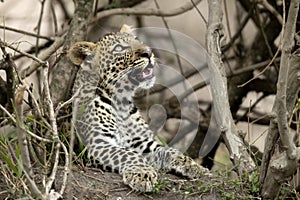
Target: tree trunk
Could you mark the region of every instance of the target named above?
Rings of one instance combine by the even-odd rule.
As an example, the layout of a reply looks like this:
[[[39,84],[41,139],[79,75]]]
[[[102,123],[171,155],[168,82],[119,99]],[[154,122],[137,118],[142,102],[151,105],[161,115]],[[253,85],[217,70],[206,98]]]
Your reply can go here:
[[[221,59],[221,51],[220,42],[224,36],[224,28],[222,24],[222,0],[210,0],[209,3],[209,10],[208,27],[206,37],[206,43],[209,56],[208,60],[208,64],[211,76],[210,79],[211,92],[213,101],[213,111],[216,118],[216,123],[225,140],[225,143],[230,153],[231,158],[237,167],[237,171],[239,174],[248,173],[252,172],[255,168],[255,165],[251,157],[247,151],[246,147],[242,140],[238,135],[237,130],[230,111],[227,88],[227,82],[224,65]]]
[[[290,179],[297,169],[297,164],[300,157],[299,154],[299,148],[296,148],[289,130],[289,126],[288,119],[291,115],[294,104],[299,91],[299,78],[294,74],[299,74],[299,68],[300,64],[298,55],[291,56],[291,52],[294,45],[295,30],[300,0],[296,1],[291,1],[287,21],[284,27],[284,31],[282,45],[282,52],[281,56],[279,76],[277,84],[277,92],[272,111],[273,115],[270,123],[268,135],[266,141],[260,177],[260,185],[261,193],[264,198],[275,198],[278,194],[282,183]]]

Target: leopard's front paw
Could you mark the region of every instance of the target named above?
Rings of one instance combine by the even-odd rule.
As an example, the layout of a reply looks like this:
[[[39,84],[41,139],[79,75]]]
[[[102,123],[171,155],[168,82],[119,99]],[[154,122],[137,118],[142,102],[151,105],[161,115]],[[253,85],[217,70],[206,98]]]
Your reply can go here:
[[[158,177],[156,172],[153,167],[147,166],[130,166],[125,169],[123,173],[123,179],[124,183],[130,186],[133,190],[138,191],[145,192],[149,192],[153,191],[154,186],[157,182],[158,181],[157,178]]]
[[[208,169],[203,167],[197,163],[191,158],[187,156],[181,155],[177,155],[173,157],[172,157],[171,161],[169,164],[169,168],[177,173],[182,174],[180,175],[186,176],[190,178],[198,178],[203,175],[211,175]]]

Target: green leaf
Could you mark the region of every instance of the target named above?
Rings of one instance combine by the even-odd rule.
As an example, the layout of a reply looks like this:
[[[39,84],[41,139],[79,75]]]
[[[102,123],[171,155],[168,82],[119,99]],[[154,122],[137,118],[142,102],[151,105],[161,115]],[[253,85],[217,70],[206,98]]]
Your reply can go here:
[[[159,140],[164,147],[168,147],[168,145],[165,139],[157,135],[158,140]]]
[[[18,171],[16,167],[15,166],[15,165],[12,161],[6,154],[1,151],[0,150],[0,154],[3,159],[4,159],[8,166],[14,173],[18,175]]]

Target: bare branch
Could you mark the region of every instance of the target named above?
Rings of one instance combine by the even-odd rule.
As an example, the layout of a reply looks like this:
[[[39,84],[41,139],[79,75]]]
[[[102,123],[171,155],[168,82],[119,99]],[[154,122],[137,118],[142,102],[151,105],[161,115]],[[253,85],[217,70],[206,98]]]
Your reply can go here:
[[[203,20],[206,25],[207,25],[207,21],[201,12],[198,8],[196,4],[195,4],[193,0],[190,1],[193,3],[194,7],[200,16],[202,20]]]
[[[206,38],[206,43],[209,56],[208,60],[208,64],[211,76],[210,81],[213,103],[213,113],[215,111],[216,121],[220,130],[224,135],[225,142],[233,160],[236,165],[237,165],[239,174],[242,174],[246,172],[250,173],[255,169],[255,165],[241,139],[238,135],[236,126],[235,125],[230,111],[229,104],[227,89],[227,83],[224,65],[221,58],[221,52],[220,41],[224,35],[224,29],[222,23],[222,4],[221,0],[211,0],[209,3],[209,13],[208,26]]]
[[[70,138],[69,145],[68,164],[69,165],[65,165],[65,175],[63,181],[63,182],[60,193],[62,195],[66,186],[68,179],[67,180],[68,176],[67,175],[73,171],[71,171],[72,163],[73,151],[74,147],[75,133],[75,127],[76,115],[78,108],[78,98],[75,98],[79,93],[81,89],[81,87],[80,87],[73,96],[70,100],[72,99],[73,104],[73,108],[71,124]],[[65,163],[67,164],[67,162]],[[66,150],[65,151],[66,153]]]
[[[67,149],[65,145],[64,146],[63,142],[59,141],[60,145],[61,145],[63,150],[65,154],[65,161],[63,177],[62,184],[59,194],[62,195],[63,195],[64,192],[67,184],[68,175],[69,175],[71,168],[72,155],[69,154]],[[70,141],[74,142],[72,140]],[[72,147],[73,149],[73,144]],[[72,138],[72,136],[70,137]]]
[[[275,54],[272,58],[271,60],[263,70],[257,74],[252,78],[244,83],[240,85],[237,86],[239,87],[243,87],[248,84],[252,81],[256,79],[264,73],[274,62],[276,58],[280,51],[280,48],[278,48]]]
[[[288,17],[283,36],[283,42],[281,58],[280,64],[280,68],[277,86],[277,93],[274,105],[276,105],[277,114],[278,122],[278,127],[280,135],[281,141],[284,147],[287,148],[287,154],[290,159],[296,159],[296,147],[292,140],[291,136],[289,134],[287,117],[286,98],[287,88],[288,74],[290,71],[290,61],[291,51],[294,45],[294,38],[290,36],[294,35],[296,26],[297,18],[299,7],[299,0],[297,3],[292,0],[290,7]]]
[[[49,84],[49,72],[48,74],[49,67],[47,62],[45,66],[43,69],[44,69],[43,80],[45,99],[45,103],[48,110],[49,118],[52,131],[52,136],[54,140],[54,142],[56,142],[54,155],[54,164],[52,170],[45,187],[46,187],[46,194],[49,194],[51,188],[57,172],[59,160],[59,155],[61,144],[59,140],[57,125],[54,110],[53,103],[51,99]]]
[[[165,10],[150,8],[119,8],[108,10],[103,11],[99,13],[98,13],[96,21],[102,18],[113,15],[134,15],[153,16],[160,16],[169,17],[179,15],[184,13],[194,8],[194,5],[196,5],[202,1],[200,0],[196,0],[192,3],[193,2],[189,2],[183,5],[178,8],[171,10]]]
[[[29,153],[28,148],[28,141],[27,141],[25,132],[23,130],[24,128],[25,126],[23,120],[24,122],[23,111],[23,105],[22,107],[23,101],[24,93],[26,89],[27,85],[23,85],[19,87],[16,92],[15,99],[16,114],[18,138],[19,144],[21,151],[22,159],[24,167],[24,169],[28,172],[31,177],[33,174],[31,166]],[[23,127],[23,128],[19,128],[22,127]]]
[[[69,60],[66,55],[63,55],[60,60],[56,67],[53,71],[53,78],[51,82],[51,92],[53,101],[55,106],[61,101],[65,101],[69,94],[75,76],[78,68],[73,65]],[[75,4],[76,6],[73,18],[70,24],[69,29],[66,35],[64,42],[63,48],[66,50],[75,42],[84,40],[87,35],[88,26],[87,27],[93,8],[93,0],[75,0]]]
[[[38,21],[37,27],[34,29],[37,29],[37,35],[40,35],[41,25],[43,15],[44,11],[45,0],[41,0],[40,3],[41,1],[41,8],[40,15]],[[37,56],[38,51],[37,47],[39,46],[39,37],[37,37],[36,40],[36,47],[35,56]]]
[[[26,136],[26,132],[23,130],[27,128],[25,128],[23,116],[23,107],[22,105],[24,93],[26,89],[27,85],[22,85],[17,89],[15,98],[16,114],[17,127],[18,143],[20,147],[21,152],[22,162],[24,169],[23,171],[29,183],[31,190],[31,191],[34,195],[38,197],[42,197],[42,193],[41,192],[38,188],[34,180],[31,178],[33,175],[30,158],[28,146],[28,142]]]
[[[246,25],[251,17],[251,14],[252,10],[250,10],[245,18],[239,27],[239,28],[236,32],[232,37],[228,43],[229,44],[224,45],[222,48],[222,52],[224,52],[231,48],[237,38],[238,39],[240,37],[241,33],[244,29]]]
[[[47,41],[52,41],[53,39],[49,37],[40,35],[38,34],[32,33],[18,29],[10,27],[0,25],[0,29],[7,30],[7,31],[11,31],[26,35],[39,38],[42,39],[49,40]]]
[[[54,141],[44,138],[43,138],[33,133],[24,127],[20,127],[20,128],[32,137],[33,137],[40,141],[45,142],[49,142],[47,143],[51,142],[50,143]],[[0,104],[0,109],[4,111],[12,121],[13,122],[17,125],[17,121],[13,115],[6,109]]]
[[[4,46],[9,48],[29,58],[30,58],[36,62],[42,65],[46,64],[45,63],[45,62],[34,56],[32,56],[32,55],[25,52],[21,51],[14,47],[8,44],[7,43],[0,40],[0,46]]]
[[[166,21],[164,16],[161,16],[162,22],[163,20],[164,25],[166,28],[172,44],[173,48],[174,48],[176,60],[178,64],[180,71],[181,75],[183,75],[183,69],[179,54],[178,55],[178,50],[174,41],[174,39],[170,31],[170,29],[168,25],[167,21]],[[155,4],[158,9],[160,9],[159,5],[157,1],[158,0],[154,0]],[[187,88],[186,84],[184,81],[183,84],[184,90],[188,89]]]
[[[60,48],[63,44],[65,40],[64,36],[62,36],[55,39],[53,44],[45,51],[41,53],[38,59],[43,62],[34,62],[28,67],[21,71],[21,77],[27,77],[31,75],[34,72],[42,65],[44,64],[44,61],[42,60],[47,60],[52,54],[56,52],[58,48]]]
[[[12,114],[5,108],[0,104],[0,109],[6,114],[7,114],[10,119],[16,124],[17,122],[15,118],[14,119],[14,115],[13,117]]]
[[[291,110],[290,104],[293,102],[287,102],[287,98],[291,101],[295,99],[295,94],[290,94],[289,90],[295,91],[299,91],[299,85],[292,84],[288,86],[287,83],[291,81],[287,78],[297,78],[297,76],[288,75],[294,72],[292,64],[300,65],[292,61],[291,51],[294,45],[294,37],[290,36],[295,34],[295,30],[300,1],[291,1],[287,21],[285,25],[285,12],[283,15],[283,25],[284,29],[283,33],[282,50],[279,75],[277,85],[277,92],[272,111],[274,115],[269,127],[269,132],[266,141],[262,168],[260,176],[261,191],[263,198],[275,198],[279,191],[281,184],[292,176],[296,171],[299,158],[299,150],[295,145],[289,132],[288,121],[288,115],[290,112],[287,107],[288,103]],[[280,136],[280,140],[283,147],[279,149],[281,153],[279,155],[274,153],[275,146],[278,142],[278,135]],[[288,93],[292,97],[287,97]]]
[[[78,89],[70,99],[62,103],[59,103],[55,110],[55,117],[57,117],[59,113],[59,110],[65,106],[75,101],[76,98],[79,94],[82,87],[82,86],[78,88]]]
[[[282,17],[272,5],[270,4],[269,3],[267,0],[262,0],[261,3],[266,9],[274,15],[280,24],[283,24],[283,19]]]

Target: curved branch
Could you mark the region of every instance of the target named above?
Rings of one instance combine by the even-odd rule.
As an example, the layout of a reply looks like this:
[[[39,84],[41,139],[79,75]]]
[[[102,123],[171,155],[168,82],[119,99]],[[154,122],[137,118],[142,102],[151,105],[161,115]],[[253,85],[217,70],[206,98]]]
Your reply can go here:
[[[179,15],[184,13],[194,8],[194,5],[200,4],[201,0],[196,0],[192,2],[189,2],[175,9],[171,10],[166,10],[150,8],[119,8],[103,11],[98,14],[97,15],[97,19],[95,20],[100,20],[98,19],[102,18],[113,15],[135,15],[154,16],[158,16],[169,17]]]

